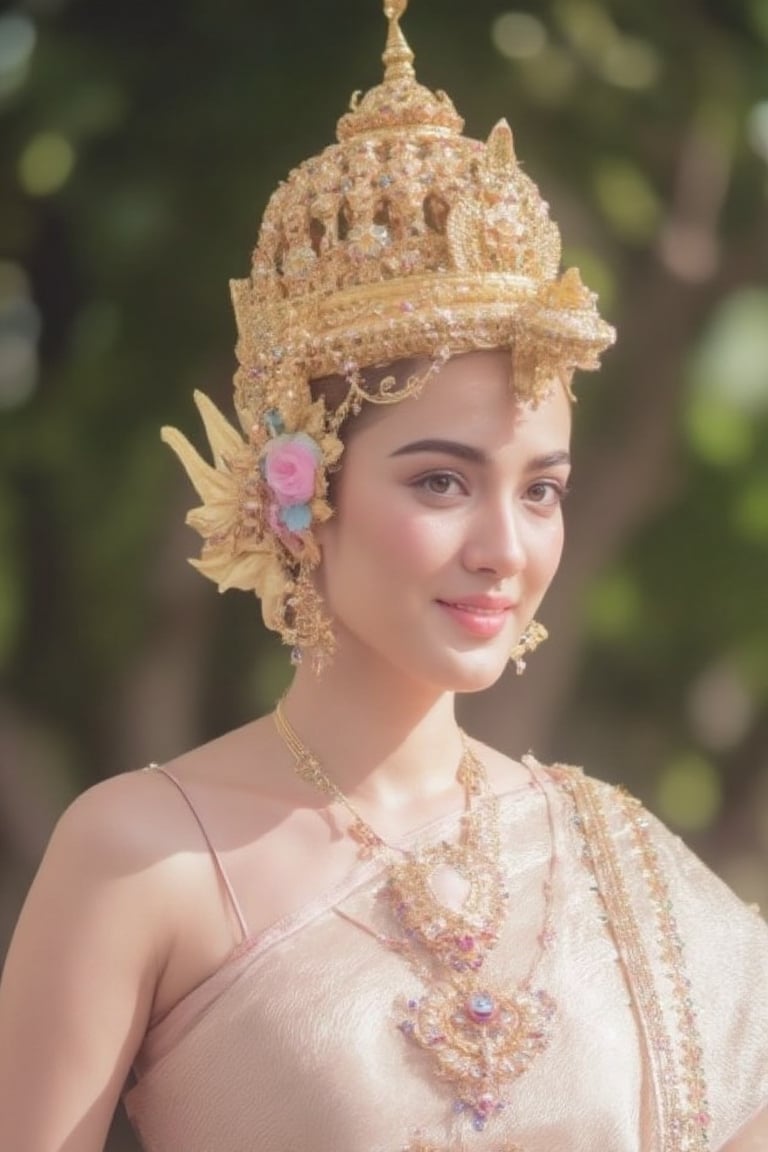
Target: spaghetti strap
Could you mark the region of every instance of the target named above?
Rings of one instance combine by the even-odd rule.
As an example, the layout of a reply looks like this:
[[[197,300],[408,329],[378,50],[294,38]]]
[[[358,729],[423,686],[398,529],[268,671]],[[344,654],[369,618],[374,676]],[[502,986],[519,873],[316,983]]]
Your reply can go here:
[[[162,774],[175,786],[193,815],[210,853],[217,873],[225,889],[239,926],[242,936],[241,943],[249,938],[249,930],[237,897],[222,861],[209,836],[202,820],[197,810],[184,787],[175,775],[163,766],[153,763],[148,768]]]

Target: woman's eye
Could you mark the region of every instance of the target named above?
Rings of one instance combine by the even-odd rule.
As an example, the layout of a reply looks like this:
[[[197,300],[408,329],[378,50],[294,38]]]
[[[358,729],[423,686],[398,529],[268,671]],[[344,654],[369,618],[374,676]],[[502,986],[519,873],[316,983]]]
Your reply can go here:
[[[416,483],[417,487],[431,494],[440,496],[455,495],[463,491],[463,486],[459,478],[452,473],[446,472],[435,472],[420,478]]]
[[[549,481],[538,481],[530,486],[527,491],[527,498],[535,505],[547,507],[554,507],[562,503],[567,494],[567,487],[559,482]]]

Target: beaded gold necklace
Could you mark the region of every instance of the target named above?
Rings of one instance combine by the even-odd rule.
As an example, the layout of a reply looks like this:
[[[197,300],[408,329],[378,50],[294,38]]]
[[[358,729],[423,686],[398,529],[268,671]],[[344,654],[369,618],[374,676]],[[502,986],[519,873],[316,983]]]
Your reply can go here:
[[[339,911],[341,916],[407,958],[425,988],[424,994],[399,1001],[397,1025],[403,1035],[433,1057],[436,1075],[452,1087],[454,1113],[466,1116],[478,1133],[505,1105],[509,1088],[548,1046],[557,1005],[548,992],[534,986],[534,977],[543,953],[553,942],[552,899],[555,853],[552,849],[543,886],[544,912],[536,950],[526,975],[511,992],[496,990],[482,973],[485,960],[497,943],[504,924],[508,895],[501,857],[498,799],[489,786],[485,769],[461,732],[463,751],[456,778],[465,789],[465,810],[457,843],[444,840],[409,851],[389,844],[373,830],[300,739],[285,717],[281,700],[273,714],[278,733],[293,757],[296,774],[345,807],[352,817],[349,833],[361,846],[361,855],[385,854],[390,857],[384,893],[401,932],[387,937]],[[545,797],[551,842],[554,828],[548,797],[528,763],[531,781]]]

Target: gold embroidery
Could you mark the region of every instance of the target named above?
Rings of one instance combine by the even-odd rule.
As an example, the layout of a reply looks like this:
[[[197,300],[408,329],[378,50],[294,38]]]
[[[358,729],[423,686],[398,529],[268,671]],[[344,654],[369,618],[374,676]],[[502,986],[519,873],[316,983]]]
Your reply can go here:
[[[619,790],[615,794],[641,859],[644,877],[656,920],[660,955],[664,973],[671,987],[679,1039],[676,1045],[669,1030],[648,953],[639,928],[600,794],[601,785],[584,777],[578,770],[557,765],[552,772],[573,799],[586,863],[594,875],[607,915],[607,920],[644,1033],[660,1115],[662,1152],[708,1152],[710,1119],[706,1099],[706,1086],[702,1065],[702,1051],[685,963],[684,947],[673,910],[669,888],[648,829],[646,816],[640,803]]]
[[[644,874],[657,918],[658,938],[666,974],[672,988],[674,1009],[682,1042],[682,1078],[688,1101],[688,1112],[682,1116],[680,1129],[673,1132],[684,1152],[705,1152],[709,1147],[710,1118],[704,1072],[702,1047],[685,964],[684,944],[677,924],[668,884],[649,830],[647,817],[639,801],[625,793],[619,793],[619,802],[630,824],[634,841],[641,854]]]

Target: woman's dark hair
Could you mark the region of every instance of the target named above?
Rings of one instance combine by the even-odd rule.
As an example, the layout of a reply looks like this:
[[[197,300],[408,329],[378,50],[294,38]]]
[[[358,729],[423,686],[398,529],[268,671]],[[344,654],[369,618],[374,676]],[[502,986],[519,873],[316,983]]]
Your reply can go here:
[[[375,396],[381,392],[381,383],[389,378],[394,380],[394,385],[388,389],[393,395],[404,389],[413,375],[425,371],[429,364],[428,359],[421,357],[411,357],[402,359],[383,365],[370,366],[360,370],[361,386],[363,392]],[[343,375],[334,374],[314,379],[309,383],[313,399],[323,398],[328,411],[335,414],[347,398],[350,386],[348,381]],[[365,404],[358,415],[342,425],[341,434],[343,440],[351,425],[367,411],[376,411],[377,404]]]
[[[382,382],[391,377],[395,384],[387,389],[394,395],[405,388],[411,377],[416,373],[424,371],[428,364],[425,359],[413,357],[401,359],[387,364],[364,368],[360,372],[362,392],[374,395],[380,394]],[[314,379],[309,383],[313,399],[323,399],[329,413],[336,413],[347,399],[350,387],[349,381],[343,375],[334,374]],[[373,402],[364,402],[359,412],[344,419],[337,434],[345,447],[356,430],[360,429],[384,407]],[[328,501],[335,508],[338,479],[344,456],[328,476]]]

